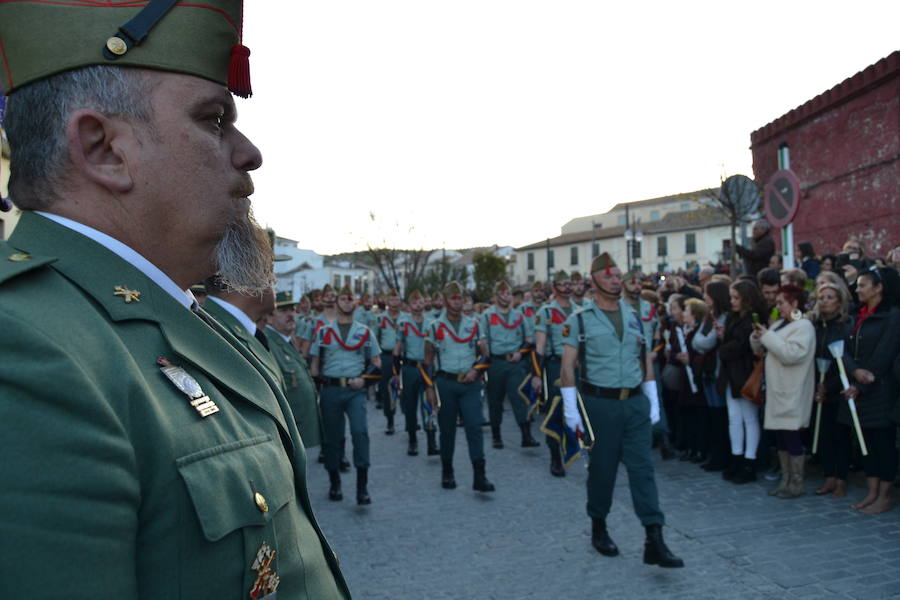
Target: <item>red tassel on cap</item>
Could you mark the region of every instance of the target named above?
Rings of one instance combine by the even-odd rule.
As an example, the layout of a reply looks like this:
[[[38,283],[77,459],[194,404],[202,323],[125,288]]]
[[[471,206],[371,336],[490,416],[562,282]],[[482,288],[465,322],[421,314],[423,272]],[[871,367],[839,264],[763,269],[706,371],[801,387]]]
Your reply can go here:
[[[250,50],[245,45],[237,44],[232,47],[228,73],[228,89],[234,94],[243,98],[249,98],[252,94],[250,75],[249,62]]]

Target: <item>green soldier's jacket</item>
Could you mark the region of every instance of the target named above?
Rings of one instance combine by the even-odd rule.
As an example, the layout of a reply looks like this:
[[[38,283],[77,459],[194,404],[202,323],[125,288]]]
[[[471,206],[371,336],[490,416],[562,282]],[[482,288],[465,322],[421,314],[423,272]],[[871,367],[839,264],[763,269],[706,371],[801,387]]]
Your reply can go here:
[[[0,467],[0,512],[4,521],[0,544],[0,597],[88,599],[247,598],[254,588],[282,599],[350,597],[336,560],[313,515],[306,488],[304,449],[284,396],[254,357],[224,329],[185,308],[134,267],[95,242],[41,216],[25,212],[9,242],[0,244],[0,434],[4,446]]]

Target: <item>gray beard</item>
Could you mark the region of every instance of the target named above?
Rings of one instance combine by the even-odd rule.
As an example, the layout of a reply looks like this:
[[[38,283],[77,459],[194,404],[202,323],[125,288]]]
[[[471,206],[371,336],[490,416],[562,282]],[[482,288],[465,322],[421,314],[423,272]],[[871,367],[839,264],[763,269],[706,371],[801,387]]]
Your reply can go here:
[[[230,291],[251,295],[259,294],[275,285],[273,252],[266,233],[254,219],[251,211],[246,217],[233,220],[227,224],[222,238],[215,248],[214,257],[217,268],[217,274],[224,286]]]

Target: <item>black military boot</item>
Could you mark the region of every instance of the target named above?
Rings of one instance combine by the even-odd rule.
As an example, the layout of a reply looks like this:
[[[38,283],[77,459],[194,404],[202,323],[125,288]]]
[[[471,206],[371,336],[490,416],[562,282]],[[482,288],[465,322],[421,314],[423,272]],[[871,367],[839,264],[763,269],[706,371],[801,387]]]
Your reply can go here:
[[[414,456],[418,455],[417,438],[417,432],[413,431],[408,432],[409,438],[408,448],[407,453],[410,456]]]
[[[367,474],[368,468],[357,468],[357,488],[356,497],[358,505],[368,505],[372,502],[367,490],[367,481],[368,479]]]
[[[334,501],[338,501],[342,500],[341,480],[339,471],[335,470],[329,470],[330,487],[329,492],[329,500]]]
[[[492,444],[493,448],[502,449],[504,445],[501,434],[499,425],[491,425],[492,436],[493,440]]]
[[[440,452],[436,440],[436,431],[432,429],[426,431],[427,443],[427,456],[433,456],[438,455]]]
[[[550,473],[555,477],[563,477],[567,474],[562,462],[560,447],[557,443],[554,442],[550,444],[551,463],[550,468]]]
[[[385,433],[387,435],[392,435],[395,433],[394,418],[394,414],[390,414],[386,416],[387,422]]]
[[[444,489],[456,489],[456,484],[452,462],[444,460],[442,463],[442,477],[441,484]]]
[[[471,461],[473,462],[473,471],[474,475],[473,482],[473,490],[484,492],[491,492],[495,491],[495,486],[486,478],[485,471],[485,459]]]
[[[600,553],[605,556],[613,557],[619,555],[619,549],[608,533],[605,521],[605,519],[596,518],[592,518],[592,535],[591,542],[593,547]]]
[[[684,561],[680,558],[674,555],[668,548],[663,540],[662,529],[662,525],[645,525],[646,537],[643,560],[645,564],[656,565],[666,568],[679,568],[684,567]]]
[[[533,438],[530,429],[530,423],[526,422],[520,426],[522,434],[522,438],[521,447],[537,447],[540,445],[538,441]]]

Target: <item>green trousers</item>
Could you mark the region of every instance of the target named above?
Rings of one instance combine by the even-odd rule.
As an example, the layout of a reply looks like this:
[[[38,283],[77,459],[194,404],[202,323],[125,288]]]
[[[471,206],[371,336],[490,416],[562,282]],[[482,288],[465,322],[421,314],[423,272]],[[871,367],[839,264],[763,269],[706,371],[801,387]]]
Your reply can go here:
[[[455,447],[456,427],[457,415],[461,414],[468,444],[469,456],[472,461],[484,459],[481,399],[482,382],[478,381],[467,384],[439,377],[434,381],[440,397],[441,405],[438,415],[438,423],[440,431],[440,449],[442,461],[452,461]]]
[[[396,406],[392,405],[391,400],[390,380],[392,376],[393,355],[390,351],[381,353],[381,378],[379,382],[377,391],[378,399],[381,403],[385,417],[390,417],[394,415]]]
[[[366,468],[370,467],[369,437],[367,428],[366,407],[367,389],[354,390],[350,387],[328,386],[322,388],[320,399],[324,432],[323,449],[325,468],[330,471],[338,470],[342,453],[345,425],[345,413],[350,425],[350,431],[353,448],[353,463],[356,468]]]
[[[664,525],[664,516],[659,507],[658,495],[651,455],[651,424],[649,416],[649,400],[641,393],[624,400],[604,398],[583,394],[584,405],[592,426],[596,442],[589,456],[587,488],[587,512],[590,517],[605,519],[610,512],[619,462],[623,462],[627,471],[634,510],[643,525]]]
[[[405,430],[408,432],[416,432],[418,428],[418,410],[424,392],[425,386],[418,369],[414,364],[409,365],[404,364],[401,369],[401,375],[403,387],[401,397],[401,406],[405,419]]]
[[[518,425],[524,425],[527,421],[528,407],[522,400],[518,393],[518,388],[524,378],[528,373],[529,362],[524,359],[514,363],[505,360],[493,359],[488,372],[487,395],[491,428],[499,427],[502,422],[504,397],[508,398]]]
[[[558,381],[560,376],[561,364],[560,360],[556,359],[547,359],[544,366],[546,375],[545,380],[547,384],[547,392],[546,396],[548,399],[546,403],[543,407],[542,412],[548,411],[554,397],[560,395],[560,389],[558,385]],[[559,448],[559,442],[553,437],[546,435],[546,443],[549,448]],[[561,426],[563,419],[563,411],[557,411],[555,415],[557,421]],[[542,397],[544,393],[542,390]]]

